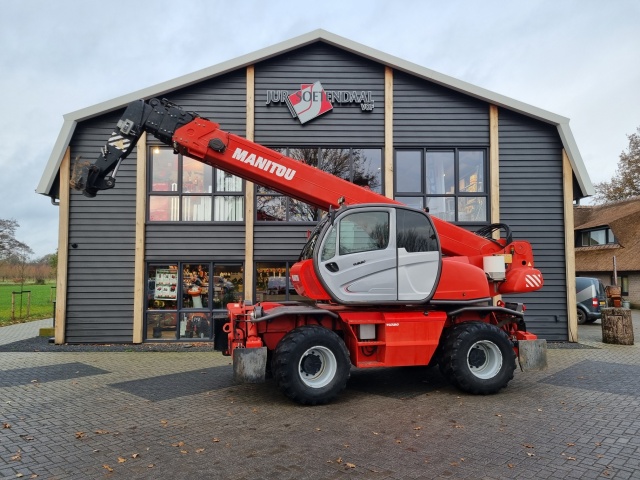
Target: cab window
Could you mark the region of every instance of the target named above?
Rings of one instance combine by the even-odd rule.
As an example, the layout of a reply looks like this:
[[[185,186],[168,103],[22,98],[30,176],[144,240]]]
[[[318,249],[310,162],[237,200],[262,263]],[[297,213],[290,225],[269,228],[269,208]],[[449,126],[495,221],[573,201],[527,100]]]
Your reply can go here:
[[[389,240],[389,216],[388,212],[370,212],[351,213],[340,220],[339,233],[339,254],[343,255],[384,249],[388,246]]]

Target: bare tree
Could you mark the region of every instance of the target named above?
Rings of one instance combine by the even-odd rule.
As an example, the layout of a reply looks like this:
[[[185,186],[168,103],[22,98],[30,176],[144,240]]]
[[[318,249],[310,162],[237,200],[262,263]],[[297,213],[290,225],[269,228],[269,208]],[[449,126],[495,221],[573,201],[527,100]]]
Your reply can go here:
[[[609,182],[602,182],[594,185],[595,191],[596,192],[594,198],[597,203],[608,203],[626,199],[631,197],[640,196],[640,127],[638,127],[635,133],[628,135],[629,143],[628,150],[621,153],[615,175]]]
[[[29,255],[33,254],[32,250],[29,246],[15,238],[16,231],[19,227],[18,221],[14,220],[0,219],[0,260],[5,260],[13,256],[15,256],[26,261]]]

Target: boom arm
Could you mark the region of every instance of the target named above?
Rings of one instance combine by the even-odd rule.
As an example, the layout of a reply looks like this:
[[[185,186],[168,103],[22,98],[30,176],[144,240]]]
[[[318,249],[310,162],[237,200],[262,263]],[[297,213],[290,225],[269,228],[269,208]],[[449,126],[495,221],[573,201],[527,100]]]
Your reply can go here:
[[[219,129],[219,125],[194,113],[187,112],[166,100],[152,99],[146,102],[141,99],[129,104],[107,144],[94,164],[84,167],[79,177],[72,182],[72,186],[92,198],[98,191],[113,188],[119,165],[132,151],[143,132],[149,132],[164,143],[171,146],[177,152],[325,210],[345,204],[377,203],[400,204],[399,202],[293,159],[241,137]],[[451,256],[479,257],[504,252],[507,241],[497,241],[481,236],[432,216],[439,235],[443,254]]]

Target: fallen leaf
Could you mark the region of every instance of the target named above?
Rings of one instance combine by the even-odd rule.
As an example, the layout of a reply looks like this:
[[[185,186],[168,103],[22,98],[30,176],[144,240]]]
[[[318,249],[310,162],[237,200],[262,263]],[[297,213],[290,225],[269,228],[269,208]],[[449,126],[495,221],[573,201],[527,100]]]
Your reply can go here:
[[[569,460],[576,461],[577,459],[577,458],[569,456],[566,458]]]
[[[537,409],[538,412],[542,412],[543,410],[539,408],[540,409]]]
[[[176,447],[180,447],[184,446],[184,442],[183,441],[179,441],[181,442],[173,443],[172,446]]]
[[[127,460],[126,459],[122,457],[118,457],[118,463],[125,463]]]
[[[139,457],[140,455],[137,453],[135,453],[131,455],[132,456],[130,457],[135,459]]]
[[[534,457],[535,455],[536,454],[532,453],[527,452],[527,455],[530,457]]]
[[[80,431],[75,433],[75,437],[79,439],[82,438],[84,438],[86,436],[85,432],[82,432]]]
[[[341,462],[342,464],[342,459],[340,456],[336,461],[336,463],[340,464]]]
[[[93,433],[95,433],[99,435],[111,433],[109,431],[105,430],[97,430]]]
[[[205,449],[203,448],[198,448],[200,449],[196,449],[195,452],[197,453],[201,453],[205,451]]]
[[[567,443],[567,446],[575,446],[575,443]]]
[[[344,465],[348,468],[353,469],[351,468],[356,468],[356,465],[352,463],[347,463]]]
[[[180,453],[183,454],[188,454],[188,451],[186,450],[181,450]]]
[[[463,429],[466,428],[462,425],[455,425],[452,427],[459,429]]]
[[[371,432],[375,435],[379,435],[379,433],[377,432]]]
[[[18,478],[20,478],[24,476],[22,473],[17,473],[16,476]]]
[[[155,465],[154,464],[150,464],[146,467],[149,468],[154,468]]]
[[[499,417],[503,417],[502,416],[501,414],[495,414],[495,416]]]
[[[103,464],[103,468],[110,472],[113,472],[114,470],[113,468],[106,464]]]
[[[217,438],[213,438],[212,441],[213,443],[217,443],[221,441]]]
[[[12,461],[20,461],[22,460],[21,455],[21,450],[17,450],[19,451],[13,456],[11,458]]]
[[[514,468],[515,465],[510,463],[506,465],[509,467],[507,468]]]
[[[527,444],[522,444],[525,448],[529,448],[533,449],[534,447],[533,445]]]
[[[3,428],[6,429],[10,429],[11,427],[12,426],[8,423],[3,423]]]
[[[418,427],[414,427],[413,430],[420,430],[423,428],[420,426],[416,426]]]

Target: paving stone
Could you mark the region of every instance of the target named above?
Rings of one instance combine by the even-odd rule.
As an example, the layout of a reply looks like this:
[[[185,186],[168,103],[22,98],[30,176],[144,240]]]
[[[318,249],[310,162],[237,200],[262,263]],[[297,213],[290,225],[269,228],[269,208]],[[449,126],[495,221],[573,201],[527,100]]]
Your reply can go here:
[[[516,374],[508,388],[493,396],[464,395],[444,382],[436,368],[354,370],[346,391],[331,405],[303,408],[283,398],[272,381],[258,385],[234,385],[229,358],[214,352],[191,349],[158,352],[142,351],[0,351],[0,424],[9,423],[11,428],[0,428],[0,478],[16,478],[16,474],[51,479],[119,478],[306,479],[507,479],[640,478],[640,347],[604,345],[597,338],[598,325],[579,326],[591,348],[550,348],[548,371]],[[20,460],[11,460],[20,451]]]

